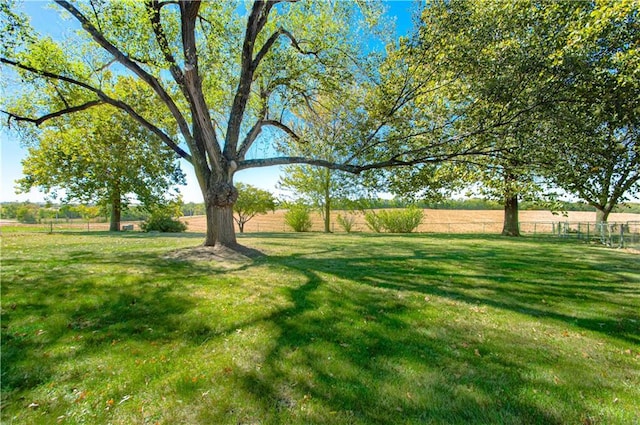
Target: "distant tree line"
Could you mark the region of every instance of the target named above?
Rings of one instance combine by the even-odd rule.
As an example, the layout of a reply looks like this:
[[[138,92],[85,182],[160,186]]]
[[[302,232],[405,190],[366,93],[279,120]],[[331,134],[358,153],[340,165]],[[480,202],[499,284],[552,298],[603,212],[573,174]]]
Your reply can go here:
[[[95,205],[65,204],[56,204],[36,203],[28,202],[12,202],[0,203],[0,217],[3,219],[16,220],[22,223],[34,224],[56,220],[62,220],[66,221],[83,219],[86,220],[108,221],[110,213],[107,207]],[[130,205],[122,211],[122,219],[125,221],[138,221],[145,220],[150,216],[150,212],[140,206]]]

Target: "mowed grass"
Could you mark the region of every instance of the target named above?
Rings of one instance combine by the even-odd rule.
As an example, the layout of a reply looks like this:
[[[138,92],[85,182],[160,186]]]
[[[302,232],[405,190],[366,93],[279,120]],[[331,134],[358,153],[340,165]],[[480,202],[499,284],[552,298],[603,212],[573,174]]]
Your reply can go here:
[[[141,234],[34,234],[4,233],[2,251],[2,424],[590,424],[638,424],[640,414],[640,258],[637,254],[574,243],[483,236],[389,235],[260,234],[241,237],[241,242],[267,254],[258,260],[230,263],[176,260],[166,255],[174,250],[200,244],[203,235],[189,234],[169,237]]]

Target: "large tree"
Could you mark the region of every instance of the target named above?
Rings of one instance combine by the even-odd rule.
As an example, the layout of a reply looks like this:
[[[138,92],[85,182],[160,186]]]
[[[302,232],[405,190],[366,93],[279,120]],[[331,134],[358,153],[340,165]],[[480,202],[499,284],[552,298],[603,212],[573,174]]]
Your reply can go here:
[[[509,2],[477,2],[469,0],[433,0],[424,8],[418,35],[407,43],[407,57],[421,65],[425,56],[432,59],[420,72],[430,82],[436,74],[443,89],[436,92],[440,101],[425,104],[425,114],[432,114],[439,104],[443,112],[435,114],[454,122],[453,131],[458,134],[469,134],[468,141],[480,138],[488,149],[472,160],[461,159],[471,167],[454,165],[454,169],[471,170],[462,181],[476,180],[489,189],[499,192],[504,201],[505,215],[503,235],[518,235],[518,198],[534,190],[547,164],[554,163],[552,173],[556,182],[575,193],[578,180],[587,186],[599,179],[598,195],[589,199],[592,204],[611,207],[610,197],[629,190],[637,173],[637,163],[632,116],[637,115],[638,85],[637,73],[638,65],[638,3],[633,1],[573,2],[556,2],[540,6],[537,2],[528,0]],[[435,176],[424,173],[441,173],[442,167],[419,167],[411,171],[417,181],[433,183]],[[598,117],[598,131],[583,121],[583,128],[566,124],[568,117],[577,118]],[[562,155],[561,147],[567,145],[567,141],[581,147],[570,156]],[[613,176],[620,184],[591,175],[586,176],[579,170]],[[609,152],[609,165],[602,164],[602,152]],[[604,140],[605,127],[609,129],[610,141]],[[611,158],[617,157],[616,170],[612,170]],[[590,160],[598,161],[599,165],[589,166]],[[586,137],[587,133],[599,134],[595,137]]]
[[[63,115],[47,120],[41,131],[31,132],[28,155],[23,162],[24,177],[18,181],[20,191],[27,191],[36,186],[55,199],[60,191],[64,194],[63,201],[102,204],[110,213],[110,230],[118,231],[120,227],[121,212],[133,196],[147,208],[163,204],[170,200],[171,189],[177,184],[184,184],[184,177],[173,152],[154,134],[140,125],[124,112],[107,104],[80,111],[74,114]],[[154,104],[150,102],[149,89],[129,78],[117,78],[113,90],[124,98],[135,100],[138,107],[161,122],[163,118],[154,112]]]
[[[356,165],[335,164],[309,157],[272,156],[274,149],[265,147],[266,157],[259,157],[254,148],[264,130],[278,131],[293,139],[300,139],[289,126],[288,107],[305,102],[321,92],[338,89],[342,80],[352,78],[362,47],[352,41],[367,37],[355,37],[356,31],[366,31],[366,26],[357,27],[352,23],[376,20],[373,6],[345,2],[255,1],[246,8],[237,3],[188,1],[100,2],[72,3],[60,0],[55,3],[81,25],[85,37],[79,37],[64,50],[52,39],[36,35],[14,10],[5,8],[7,28],[3,35],[1,63],[15,68],[28,88],[29,106],[13,99],[4,107],[12,118],[41,123],[51,118],[106,103],[122,110],[160,138],[180,156],[193,165],[206,204],[207,224],[206,245],[236,245],[231,209],[238,196],[232,180],[236,172],[253,167],[298,163],[311,163],[359,171]],[[171,116],[177,137],[173,137],[165,125],[138,111],[135,102],[122,101],[103,86],[112,70],[134,76],[153,90],[158,106]]]
[[[596,208],[596,221],[606,221],[610,213],[616,205],[637,195],[640,191],[640,51],[640,2],[629,0],[600,2],[591,8],[582,6],[568,27],[569,33],[565,47],[554,59],[564,74],[565,94],[572,101],[559,104],[551,110],[547,122],[545,136],[550,142],[541,159],[551,180],[565,190],[579,197]]]
[[[477,2],[469,0],[435,0],[422,10],[419,30],[416,36],[406,42],[405,53],[414,66],[419,67],[418,76],[428,82],[435,80],[440,88],[434,92],[435,99],[421,106],[425,115],[431,116],[433,124],[457,136],[466,135],[466,145],[471,147],[480,145],[486,147],[479,155],[453,158],[449,164],[422,166],[400,171],[399,176],[391,180],[391,188],[403,194],[409,193],[413,184],[418,185],[415,191],[434,198],[457,187],[481,185],[486,193],[503,202],[505,212],[504,217],[503,236],[519,236],[518,201],[533,180],[530,150],[533,144],[536,114],[556,102],[561,84],[556,77],[549,56],[559,48],[561,41],[555,39],[565,21],[556,21],[561,12],[548,13],[529,1],[507,2]]]

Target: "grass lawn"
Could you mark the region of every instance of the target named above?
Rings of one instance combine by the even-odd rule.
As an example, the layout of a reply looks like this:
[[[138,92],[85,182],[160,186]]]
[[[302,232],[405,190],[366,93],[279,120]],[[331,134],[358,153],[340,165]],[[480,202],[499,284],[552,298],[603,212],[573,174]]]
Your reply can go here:
[[[268,255],[250,262],[222,263],[171,259],[166,253],[201,243],[203,235],[190,234],[169,237],[136,233],[118,235],[106,233],[30,234],[2,232],[2,424],[600,424],[639,424],[640,408],[640,255],[575,243],[467,235],[263,234],[241,236],[241,242]]]

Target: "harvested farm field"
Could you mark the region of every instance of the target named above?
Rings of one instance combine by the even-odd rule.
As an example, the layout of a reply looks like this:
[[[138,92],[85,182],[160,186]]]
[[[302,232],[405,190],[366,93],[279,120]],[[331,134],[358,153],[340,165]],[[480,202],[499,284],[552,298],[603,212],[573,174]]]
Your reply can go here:
[[[502,229],[504,211],[500,210],[460,210],[424,209],[424,219],[417,231],[422,232],[447,233],[500,233]],[[546,232],[551,233],[553,223],[564,222],[595,222],[595,212],[568,212],[566,216],[560,215],[555,215],[548,211],[521,211],[519,215],[522,233],[537,232]],[[284,215],[287,210],[277,210],[263,215],[258,215],[245,224],[245,232],[286,232],[292,230],[285,224]],[[363,214],[359,212],[336,211],[332,213],[332,232],[343,232],[336,219],[338,215],[353,215],[355,220],[353,230],[357,232],[370,231],[366,224]],[[204,232],[206,228],[205,216],[192,216],[180,218],[188,224],[188,231],[195,232]],[[612,213],[609,217],[609,222],[619,222],[640,221],[640,214],[624,213]],[[311,231],[323,231],[323,222],[319,213],[312,213],[311,217],[313,224]]]

